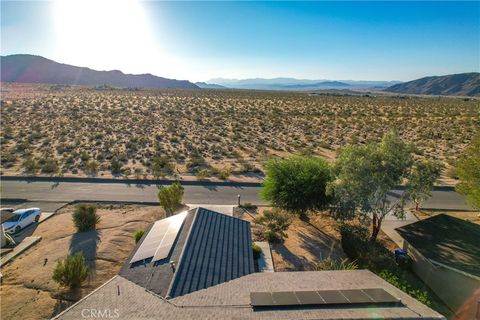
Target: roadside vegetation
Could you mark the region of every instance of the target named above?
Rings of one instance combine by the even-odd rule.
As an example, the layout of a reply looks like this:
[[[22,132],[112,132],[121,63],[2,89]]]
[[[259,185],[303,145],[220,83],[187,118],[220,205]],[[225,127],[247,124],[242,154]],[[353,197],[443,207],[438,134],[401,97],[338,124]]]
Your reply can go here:
[[[285,160],[273,160],[267,164],[266,176],[261,195],[278,209],[266,210],[252,221],[263,226],[265,240],[272,242],[283,242],[294,231],[289,229],[292,223],[292,217],[300,217],[306,224],[303,229],[307,228],[319,238],[314,240],[306,236],[305,231],[296,231],[296,241],[304,244],[300,248],[306,247],[311,252],[316,245],[314,241],[331,246],[335,241],[339,241],[346,258],[339,256],[332,258],[332,252],[326,251],[318,255],[322,258],[311,266],[311,261],[290,257],[291,251],[279,245],[273,244],[274,251],[285,259],[290,259],[297,269],[304,268],[319,270],[339,270],[368,269],[427,305],[432,305],[433,294],[409,269],[408,261],[396,262],[392,248],[380,237],[382,223],[388,213],[402,219],[405,215],[406,205],[412,201],[419,208],[422,202],[430,196],[430,192],[441,175],[442,164],[438,161],[421,159],[415,156],[415,146],[406,143],[394,130],[386,133],[380,142],[372,142],[365,144],[349,144],[340,149],[336,160],[329,164],[320,159],[294,156]],[[327,215],[334,219],[333,225],[338,231],[329,236],[316,226],[316,215],[322,215],[322,220]],[[403,184],[404,189],[393,198],[390,194],[392,189]],[[286,219],[280,219],[280,212],[291,215],[288,223],[283,223]]]
[[[180,183],[177,181],[168,186],[159,186],[158,197],[160,206],[164,208],[167,214],[167,216],[171,216],[176,210],[182,206],[182,200],[184,192],[184,189]]]
[[[72,216],[74,224],[78,232],[83,232],[97,229],[96,228],[97,224],[99,224],[101,219],[99,215],[96,213],[97,209],[96,205],[90,204],[77,204]]]
[[[466,149],[464,154],[462,155],[457,164],[457,173],[460,179],[460,183],[457,186],[457,191],[465,194],[470,205],[476,209],[480,209],[480,131],[474,138]]]

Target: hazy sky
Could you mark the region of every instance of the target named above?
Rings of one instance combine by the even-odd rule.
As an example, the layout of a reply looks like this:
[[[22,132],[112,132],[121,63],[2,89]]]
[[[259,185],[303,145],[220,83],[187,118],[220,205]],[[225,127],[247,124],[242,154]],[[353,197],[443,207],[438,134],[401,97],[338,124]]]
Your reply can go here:
[[[409,80],[425,76],[480,71],[480,2],[220,2],[170,2],[122,0],[1,1],[1,54],[27,53],[41,55],[57,61],[102,70],[118,69],[130,73],[150,73],[166,77],[199,81],[217,77],[232,78],[263,77],[291,77],[315,79]]]

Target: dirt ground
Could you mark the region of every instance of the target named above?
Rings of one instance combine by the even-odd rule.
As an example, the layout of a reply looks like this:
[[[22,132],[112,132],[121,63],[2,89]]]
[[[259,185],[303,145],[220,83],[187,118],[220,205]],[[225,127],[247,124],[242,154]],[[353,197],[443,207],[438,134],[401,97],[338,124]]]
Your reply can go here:
[[[165,216],[163,210],[159,207],[114,205],[99,207],[97,211],[101,218],[97,231],[77,233],[73,225],[71,215],[73,211],[73,206],[69,206],[61,210],[51,218],[38,226],[32,235],[42,237],[41,241],[2,269],[3,278],[0,292],[1,302],[1,319],[49,319],[117,274],[119,270],[135,245],[133,237],[134,231],[145,228],[152,222]],[[85,258],[89,266],[90,274],[87,280],[80,289],[74,292],[70,292],[59,287],[52,279],[52,273],[56,263],[67,255],[78,250],[83,250]]]
[[[346,258],[341,246],[339,233],[335,230],[336,222],[326,214],[317,214],[311,215],[308,222],[302,220],[294,216],[292,222],[287,232],[288,236],[283,243],[271,243],[272,257],[273,258],[275,271],[291,271],[314,270],[317,263],[321,260],[327,258],[338,260]],[[256,224],[252,223],[252,232],[254,241],[264,241],[262,234],[262,228]],[[252,222],[254,218],[265,210],[271,209],[262,207],[257,209],[256,214],[249,215],[244,213],[243,218]]]

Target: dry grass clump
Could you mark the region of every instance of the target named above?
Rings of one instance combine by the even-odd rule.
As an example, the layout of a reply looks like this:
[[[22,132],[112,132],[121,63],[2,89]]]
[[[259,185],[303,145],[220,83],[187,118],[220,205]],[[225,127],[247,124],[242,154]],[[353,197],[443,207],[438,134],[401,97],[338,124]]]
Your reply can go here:
[[[403,138],[417,145],[417,157],[453,162],[473,136],[480,123],[479,101],[453,98],[428,98],[412,97],[406,98],[382,96],[375,97],[319,95],[315,96],[303,93],[196,90],[150,90],[140,91],[118,90],[98,90],[76,87],[59,88],[42,86],[32,87],[9,85],[3,91],[1,126],[2,171],[13,175],[26,171],[47,174],[149,177],[187,175],[203,178],[211,176],[225,179],[232,175],[251,175],[259,172],[267,159],[276,156],[282,157],[292,153],[313,154],[328,157],[334,157],[334,151],[347,143],[365,143],[371,140],[379,140],[390,128],[396,128]],[[27,158],[32,160],[21,166]]]

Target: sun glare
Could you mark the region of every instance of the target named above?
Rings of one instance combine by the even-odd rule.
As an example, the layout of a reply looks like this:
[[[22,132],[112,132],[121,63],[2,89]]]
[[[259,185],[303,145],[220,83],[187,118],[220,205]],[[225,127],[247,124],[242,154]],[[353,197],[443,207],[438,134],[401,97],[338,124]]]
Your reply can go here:
[[[161,55],[148,21],[148,17],[140,1],[130,0],[56,0],[54,7],[57,49],[56,56],[62,57],[64,61],[103,70],[108,69],[121,69],[128,72],[145,72],[152,69],[148,64],[156,59],[161,59]]]

